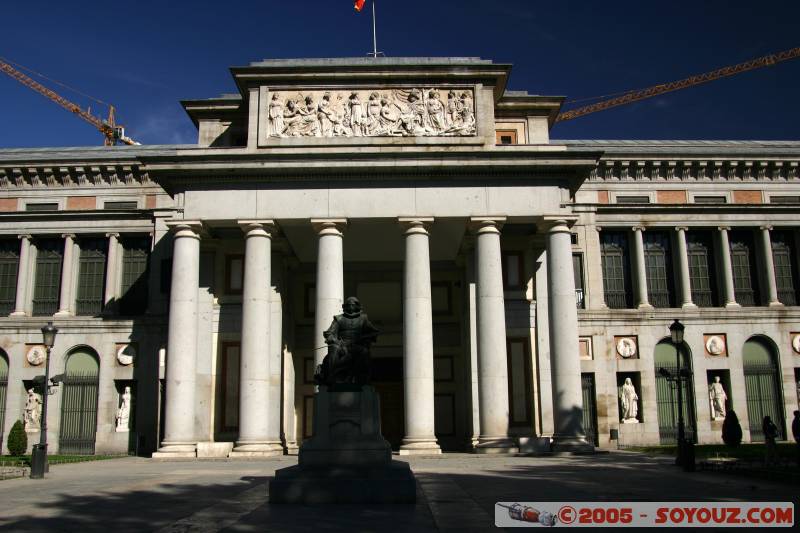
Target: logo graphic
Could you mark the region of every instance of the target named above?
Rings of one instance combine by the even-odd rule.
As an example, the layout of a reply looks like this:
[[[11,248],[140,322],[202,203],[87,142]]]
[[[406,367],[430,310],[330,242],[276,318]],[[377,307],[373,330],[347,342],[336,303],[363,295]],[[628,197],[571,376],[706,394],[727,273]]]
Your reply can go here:
[[[552,513],[548,511],[540,511],[532,507],[524,506],[518,502],[511,505],[506,505],[499,503],[497,505],[508,510],[509,517],[514,520],[526,522],[538,523],[544,526],[551,527],[555,525],[557,520],[556,516]],[[573,510],[573,520],[574,518],[574,508]]]

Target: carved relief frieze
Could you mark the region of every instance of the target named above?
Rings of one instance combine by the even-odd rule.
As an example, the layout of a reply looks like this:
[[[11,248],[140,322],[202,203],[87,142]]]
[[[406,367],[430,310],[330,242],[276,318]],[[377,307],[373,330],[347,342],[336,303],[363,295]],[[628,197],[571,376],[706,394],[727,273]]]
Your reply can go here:
[[[474,136],[476,132],[474,94],[472,88],[444,89],[418,87],[420,88],[382,88],[353,90],[337,89],[328,90],[270,91],[266,103],[266,132],[268,138],[318,137],[409,137],[432,136]]]

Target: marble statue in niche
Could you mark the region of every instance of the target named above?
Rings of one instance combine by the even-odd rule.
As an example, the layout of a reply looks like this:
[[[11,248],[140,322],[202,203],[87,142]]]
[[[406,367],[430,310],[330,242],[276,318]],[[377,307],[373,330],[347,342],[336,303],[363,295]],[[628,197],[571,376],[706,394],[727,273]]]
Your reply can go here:
[[[710,403],[712,420],[724,420],[726,413],[726,404],[727,396],[723,385],[720,381],[720,376],[715,376],[713,381],[709,387],[709,399]]]
[[[40,428],[42,409],[42,398],[40,394],[35,391],[33,387],[27,391],[28,396],[26,402],[23,415],[25,428],[26,431],[38,431]]]
[[[621,390],[620,395],[622,410],[622,419],[623,423],[638,423],[638,396],[630,377],[626,378]]]
[[[476,126],[473,95],[471,89],[449,91],[446,105],[442,100],[441,92],[434,88],[403,89],[398,88],[381,90],[355,90],[347,92],[313,91],[292,93],[288,91],[275,91],[267,104],[267,135],[274,138],[301,137],[381,137],[404,136],[470,136],[476,134]]]
[[[122,400],[117,412],[116,419],[116,432],[129,432],[129,425],[131,405],[131,386],[126,386],[122,395]]]

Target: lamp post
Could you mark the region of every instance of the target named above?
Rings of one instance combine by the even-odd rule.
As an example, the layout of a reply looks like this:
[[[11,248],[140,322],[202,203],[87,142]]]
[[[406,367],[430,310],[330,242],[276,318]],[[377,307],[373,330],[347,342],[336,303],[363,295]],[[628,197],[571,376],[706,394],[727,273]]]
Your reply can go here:
[[[678,435],[676,464],[683,467],[687,471],[694,471],[694,455],[693,444],[686,442],[683,412],[683,404],[682,383],[690,379],[690,372],[682,365],[681,356],[684,339],[684,333],[685,327],[680,321],[676,320],[669,326],[671,337],[671,342],[675,346],[676,354],[676,371],[674,375],[667,369],[661,367],[658,372],[670,382],[674,382],[677,388],[678,431]]]
[[[48,324],[41,328],[43,339],[43,343],[46,347],[45,372],[42,394],[42,409],[40,425],[40,440],[39,444],[33,446],[31,464],[30,479],[42,479],[47,468],[47,411],[49,391],[49,367],[51,350],[54,344],[56,335],[59,331],[50,321]]]

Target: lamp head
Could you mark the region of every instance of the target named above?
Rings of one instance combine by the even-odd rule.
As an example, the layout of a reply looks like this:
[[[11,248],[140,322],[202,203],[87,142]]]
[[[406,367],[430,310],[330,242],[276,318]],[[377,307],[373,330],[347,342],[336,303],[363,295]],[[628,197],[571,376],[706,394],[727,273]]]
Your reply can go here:
[[[42,333],[43,337],[43,343],[47,348],[52,348],[54,344],[56,335],[58,332],[58,328],[55,327],[52,322],[48,322],[48,324],[41,328]]]
[[[673,344],[682,344],[684,340],[684,333],[685,327],[680,321],[676,319],[669,327],[671,335],[671,340]]]

